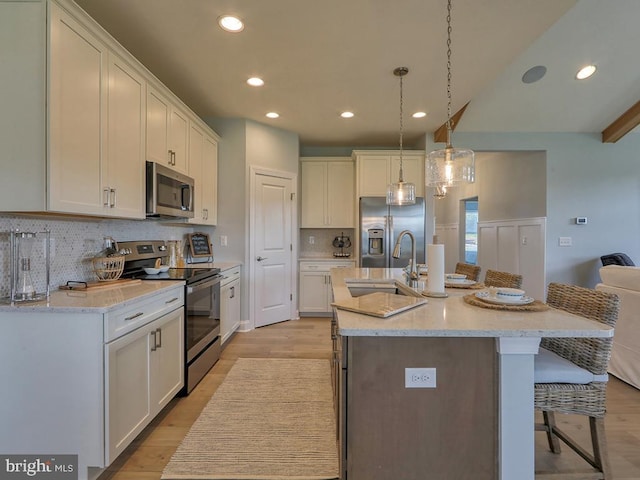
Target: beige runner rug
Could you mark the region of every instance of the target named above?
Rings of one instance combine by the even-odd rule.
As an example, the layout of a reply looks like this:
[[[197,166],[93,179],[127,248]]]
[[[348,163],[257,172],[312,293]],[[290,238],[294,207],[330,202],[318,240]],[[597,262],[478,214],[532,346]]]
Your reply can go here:
[[[305,359],[258,359],[242,358],[237,360],[225,379],[193,425],[164,470],[161,479],[168,480],[331,480],[338,478],[338,457],[329,360]]]

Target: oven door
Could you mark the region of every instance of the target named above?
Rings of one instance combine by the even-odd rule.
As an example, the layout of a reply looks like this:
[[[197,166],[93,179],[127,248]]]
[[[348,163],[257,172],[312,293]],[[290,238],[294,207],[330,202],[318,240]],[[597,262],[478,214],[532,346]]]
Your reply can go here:
[[[187,363],[191,361],[215,339],[220,334],[220,283],[222,276],[218,275],[186,286],[186,324],[185,331],[186,341]]]

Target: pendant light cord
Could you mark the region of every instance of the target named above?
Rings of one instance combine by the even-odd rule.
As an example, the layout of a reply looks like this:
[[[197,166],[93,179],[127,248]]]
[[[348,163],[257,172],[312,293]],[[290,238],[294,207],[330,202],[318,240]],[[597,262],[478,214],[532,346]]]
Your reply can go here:
[[[403,73],[400,76],[400,133],[399,137],[400,155],[399,183],[403,183]]]
[[[447,20],[447,97],[448,101],[447,110],[447,121],[446,125],[447,133],[447,143],[446,148],[451,148],[451,135],[452,131],[451,118],[451,105],[452,101],[451,98],[451,34],[452,30],[451,23],[451,11],[452,7],[451,0],[448,0],[446,22]]]

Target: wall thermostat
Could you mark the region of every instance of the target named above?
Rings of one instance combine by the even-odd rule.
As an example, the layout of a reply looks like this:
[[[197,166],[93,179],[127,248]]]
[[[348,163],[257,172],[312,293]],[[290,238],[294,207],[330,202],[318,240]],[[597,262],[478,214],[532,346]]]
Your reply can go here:
[[[578,225],[583,225],[587,224],[587,217],[576,217],[575,223]]]

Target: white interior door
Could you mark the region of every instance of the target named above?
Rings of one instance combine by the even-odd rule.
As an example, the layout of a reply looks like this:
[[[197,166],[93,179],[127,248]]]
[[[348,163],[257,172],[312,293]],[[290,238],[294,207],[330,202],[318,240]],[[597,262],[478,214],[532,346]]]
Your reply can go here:
[[[252,235],[253,245],[253,257],[254,325],[258,327],[291,319],[293,295],[292,284],[293,271],[292,248],[292,218],[293,214],[292,203],[292,179],[256,173],[253,196],[254,218]]]

